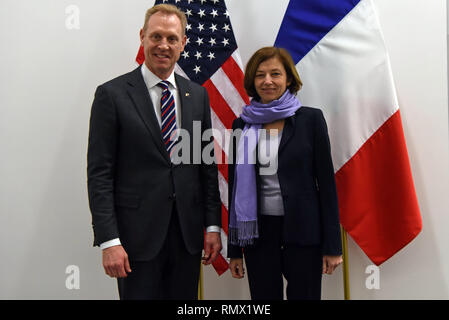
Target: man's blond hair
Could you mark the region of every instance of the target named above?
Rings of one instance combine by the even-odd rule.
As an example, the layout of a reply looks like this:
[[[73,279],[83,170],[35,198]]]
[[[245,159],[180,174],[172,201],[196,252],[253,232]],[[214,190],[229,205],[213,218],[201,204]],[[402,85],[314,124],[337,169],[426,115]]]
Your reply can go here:
[[[182,35],[186,34],[185,33],[185,29],[187,24],[187,19],[185,13],[175,6],[170,4],[158,4],[147,10],[145,17],[145,19],[143,29],[145,31],[149,20],[152,15],[158,12],[162,12],[168,14],[172,14],[176,15],[179,19],[181,23],[182,31]]]

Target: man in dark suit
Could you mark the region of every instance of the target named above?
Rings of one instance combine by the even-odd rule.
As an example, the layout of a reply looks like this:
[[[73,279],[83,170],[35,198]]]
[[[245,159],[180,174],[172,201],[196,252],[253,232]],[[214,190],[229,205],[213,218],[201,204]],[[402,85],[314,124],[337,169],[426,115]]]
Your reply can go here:
[[[147,11],[140,37],[145,55],[145,63],[133,71],[105,83],[97,88],[91,112],[88,153],[88,190],[94,234],[94,245],[101,247],[103,252],[103,265],[107,275],[118,278],[120,299],[196,299],[202,250],[204,245],[204,264],[211,264],[221,249],[220,231],[221,221],[221,205],[218,188],[217,169],[215,164],[194,163],[193,144],[201,144],[199,152],[212,141],[194,141],[193,130],[195,120],[201,124],[201,133],[211,128],[208,94],[204,88],[174,73],[174,67],[186,43],[185,29],[186,21],[184,13],[172,5],[156,5]],[[190,160],[177,164],[173,157],[187,150],[177,149],[179,145],[190,147]]]

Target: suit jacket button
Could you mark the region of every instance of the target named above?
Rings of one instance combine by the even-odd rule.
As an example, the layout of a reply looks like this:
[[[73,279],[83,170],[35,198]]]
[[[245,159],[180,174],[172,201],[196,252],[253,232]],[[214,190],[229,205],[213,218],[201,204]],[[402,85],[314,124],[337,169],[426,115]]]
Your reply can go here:
[[[169,196],[170,201],[171,200],[174,200],[176,196],[176,195],[174,192],[173,194]]]

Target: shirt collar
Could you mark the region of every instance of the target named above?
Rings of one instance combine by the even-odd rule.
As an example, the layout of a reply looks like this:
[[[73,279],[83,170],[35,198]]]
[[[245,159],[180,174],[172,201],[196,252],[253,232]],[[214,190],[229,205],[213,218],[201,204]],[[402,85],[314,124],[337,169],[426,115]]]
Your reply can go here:
[[[141,67],[141,70],[143,78],[148,90],[149,90],[155,86],[160,82],[163,81],[151,71],[148,68],[144,62]],[[168,81],[172,87],[176,89],[176,83],[174,74],[174,70],[170,75],[165,81]]]

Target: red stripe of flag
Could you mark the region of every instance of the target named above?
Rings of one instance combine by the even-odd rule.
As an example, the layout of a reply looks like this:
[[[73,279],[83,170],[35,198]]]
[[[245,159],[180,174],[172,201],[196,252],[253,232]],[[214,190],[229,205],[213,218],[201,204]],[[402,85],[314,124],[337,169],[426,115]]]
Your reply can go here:
[[[136,58],[136,62],[140,65],[144,63],[145,59],[144,52],[142,44],[139,48]]]
[[[218,169],[227,182],[228,182],[228,178],[227,161],[227,157],[225,153],[218,143],[214,140],[215,143],[214,146],[215,155],[217,159],[217,165]],[[220,158],[216,155],[220,155],[221,156]]]
[[[368,139],[360,149],[336,174],[336,179],[341,222],[344,228],[367,255],[377,266],[381,264],[400,250],[416,237],[422,228],[422,223],[410,167],[399,109]]]
[[[203,84],[206,89],[208,93],[210,101],[211,106],[218,117],[222,123],[226,128],[232,128],[232,123],[236,116],[232,110],[222,96],[210,79]]]
[[[243,100],[246,104],[249,104],[249,99],[244,88],[244,75],[242,71],[239,66],[231,56],[222,66],[222,68],[225,73],[239,93]]]
[[[221,207],[222,209],[222,228],[227,235],[228,233],[228,211],[224,205],[223,202]]]

